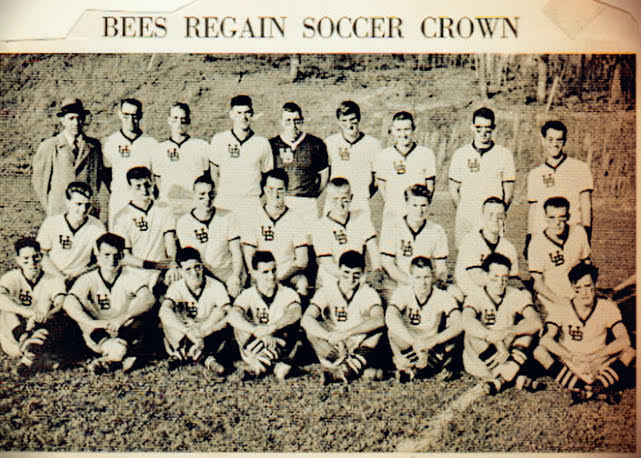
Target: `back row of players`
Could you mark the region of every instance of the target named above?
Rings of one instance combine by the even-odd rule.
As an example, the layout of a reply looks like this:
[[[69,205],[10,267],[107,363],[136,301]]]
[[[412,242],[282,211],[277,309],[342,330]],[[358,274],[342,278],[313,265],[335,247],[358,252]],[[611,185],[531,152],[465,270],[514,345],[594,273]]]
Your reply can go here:
[[[324,369],[324,380],[353,379],[365,373],[386,323],[398,378],[413,378],[418,372],[451,371],[458,340],[464,330],[464,369],[487,380],[488,392],[496,392],[509,383],[533,387],[521,373],[543,324],[528,292],[507,286],[507,278],[518,273],[516,249],[503,236],[503,222],[513,194],[515,173],[512,153],[493,142],[494,114],[485,107],[473,113],[474,141],[455,152],[450,167],[450,190],[457,209],[456,234],[458,253],[454,284],[446,288],[448,240],[441,226],[426,218],[434,189],[435,159],[432,151],[413,142],[414,121],[410,112],[395,113],[392,123],[393,146],[382,150],[376,140],[359,131],[360,111],[356,103],[345,101],[336,109],[341,132],[323,141],[302,131],[302,111],[294,102],[283,105],[281,134],[267,141],[251,131],[252,103],[248,96],[235,96],[231,103],[232,130],[215,135],[210,144],[187,136],[190,114],[188,106],[176,103],[170,110],[171,139],[160,144],[140,132],[141,103],[131,98],[121,101],[122,130],[106,138],[102,156],[96,159],[89,150],[100,146],[81,132],[86,113],[78,99],[62,105],[63,133],[43,143],[34,159],[34,186],[48,214],[35,241],[23,239],[16,249],[22,274],[5,275],[19,283],[29,268],[38,271],[40,249],[44,271],[68,283],[58,289],[67,299],[51,296],[42,310],[5,304],[17,286],[4,281],[3,310],[41,322],[61,305],[78,324],[89,347],[100,355],[90,366],[99,370],[119,364],[128,369],[134,361],[130,346],[140,336],[131,329],[159,298],[165,345],[173,360],[200,359],[211,369],[223,372],[215,354],[227,323],[232,326],[249,373],[260,374],[272,369],[281,378],[289,373],[296,325],[305,309],[301,324]],[[587,398],[614,384],[635,356],[617,307],[611,301],[595,298],[596,269],[589,264],[592,177],[586,164],[565,156],[566,127],[554,120],[541,128],[547,162],[533,170],[528,177],[530,267],[547,326],[536,350],[537,360],[563,383]],[[94,190],[102,181],[110,185],[109,234],[99,220],[88,215]],[[385,202],[380,247],[370,219],[368,202],[374,177]],[[389,305],[385,313],[379,295],[365,283],[365,253],[373,273],[383,271],[383,293]],[[35,326],[22,345],[14,331],[23,368],[34,365],[30,353]],[[66,179],[84,176],[88,180],[65,185],[65,213],[58,213],[56,194]],[[323,216],[319,220],[317,199],[332,171]],[[76,168],[73,174],[56,171],[65,152]],[[310,244],[318,259],[318,276],[310,272]],[[246,269],[256,283],[241,293]],[[38,289],[32,279],[20,284],[18,299],[26,296],[22,286]],[[85,170],[76,162],[83,156],[96,162]],[[89,267],[92,248],[96,251],[98,267]],[[615,334],[615,343],[605,344],[608,328]],[[25,268],[21,263],[26,249],[31,260]],[[307,297],[314,282],[317,290],[310,302]],[[224,282],[202,275],[205,269]],[[154,186],[160,191],[155,205]],[[57,154],[48,154],[52,143]]]

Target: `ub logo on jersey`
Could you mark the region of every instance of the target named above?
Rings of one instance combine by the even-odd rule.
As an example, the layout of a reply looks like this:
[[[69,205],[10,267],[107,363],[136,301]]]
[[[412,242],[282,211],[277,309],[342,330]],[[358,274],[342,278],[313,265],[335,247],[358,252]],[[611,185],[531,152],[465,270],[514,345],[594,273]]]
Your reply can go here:
[[[144,217],[139,217],[141,218],[133,218],[133,221],[136,226],[139,230],[139,231],[143,232],[148,230],[148,224]]]
[[[559,266],[564,264],[564,257],[563,253],[557,250],[553,253],[548,253],[549,255],[550,260],[555,266]]]
[[[257,312],[256,316],[260,324],[267,324],[269,321],[269,313],[268,309],[264,308],[260,308]]]
[[[32,304],[32,297],[29,291],[27,290],[22,290],[22,288],[19,292],[18,297],[19,300],[22,306],[31,306]]]
[[[480,171],[480,163],[477,158],[473,158],[475,159],[467,159],[467,166],[470,172],[472,173],[476,173]]]
[[[194,229],[194,234],[199,243],[207,243],[208,241],[208,233],[207,228],[204,227],[199,230],[200,229]]]
[[[71,237],[65,235],[59,234],[59,242],[62,249],[67,250],[72,248],[72,244]]]
[[[408,314],[408,319],[410,324],[413,325],[419,325],[421,321],[420,311],[415,309],[409,309]]]
[[[233,158],[238,158],[240,155],[240,149],[239,145],[235,144],[228,144],[228,152],[230,157]]]
[[[583,338],[583,332],[581,328],[581,326],[576,326],[568,325],[568,333],[573,341],[581,341]]]
[[[343,322],[347,320],[347,309],[344,307],[336,307],[335,312],[336,320],[339,322]]]
[[[413,255],[413,249],[412,245],[410,241],[401,240],[401,249],[403,256],[408,257],[412,257]]]
[[[275,235],[273,230],[271,226],[262,226],[261,224],[261,234],[264,240],[267,241],[273,241]]]
[[[279,148],[279,154],[284,164],[289,164],[293,163],[294,159],[294,155],[292,150],[288,147],[283,147]]]
[[[128,145],[119,145],[118,147],[118,151],[120,155],[122,158],[126,158],[130,157],[131,153],[131,151]]]
[[[348,241],[347,235],[344,231],[340,230],[334,230],[333,233],[335,238],[340,245],[345,245]]]
[[[401,161],[394,161],[393,165],[395,170],[396,174],[405,174],[407,170],[406,171],[406,166],[405,161],[399,160]]]
[[[100,310],[106,310],[110,309],[110,300],[108,295],[104,294],[97,294],[96,297],[96,301],[98,306]]]
[[[341,160],[348,161],[350,158],[350,148],[348,147],[339,147],[338,150],[339,158],[340,156]]]
[[[177,148],[176,147],[172,147],[172,148],[167,149],[167,155],[170,161],[175,162],[179,160],[180,158],[179,152]]]
[[[496,321],[496,314],[494,310],[484,310],[483,315],[483,323],[486,325],[494,325]]]
[[[554,175],[550,173],[551,174],[546,174],[542,176],[542,180],[545,187],[552,187],[556,184],[555,183]]]

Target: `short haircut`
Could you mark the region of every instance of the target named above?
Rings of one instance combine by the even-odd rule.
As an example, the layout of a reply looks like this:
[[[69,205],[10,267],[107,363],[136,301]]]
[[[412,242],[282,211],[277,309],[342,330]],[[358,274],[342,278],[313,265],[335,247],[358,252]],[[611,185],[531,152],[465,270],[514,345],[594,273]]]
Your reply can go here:
[[[147,167],[142,166],[138,167],[134,167],[128,170],[126,174],[126,178],[129,185],[130,184],[132,180],[148,179],[151,180],[152,178],[151,171]]]
[[[405,201],[409,201],[410,196],[423,197],[429,200],[430,194],[429,190],[426,185],[418,184],[414,184],[409,187],[404,191]]]
[[[428,268],[432,271],[432,264],[430,259],[426,257],[422,256],[418,256],[414,258],[413,258],[410,265],[410,270],[411,272],[413,268]]]
[[[183,263],[189,260],[195,260],[199,262],[202,262],[201,256],[198,250],[190,246],[179,249],[176,255],[176,261],[181,268]]]
[[[298,113],[301,117],[302,119],[303,115],[302,110],[299,105],[294,102],[286,102],[282,107],[282,111],[289,112],[294,112]]]
[[[211,185],[212,188],[215,188],[215,185],[210,175],[206,173],[206,174],[201,175],[195,179],[194,183],[192,188],[195,189],[196,185],[199,184],[207,184]]]
[[[563,139],[565,140],[567,137],[567,128],[564,123],[558,120],[553,120],[545,122],[541,129],[541,136],[546,137],[548,129],[551,129],[563,132]]]
[[[270,177],[284,182],[285,187],[287,190],[289,183],[289,178],[287,173],[284,169],[280,168],[275,168],[263,174],[261,181],[261,188],[265,188],[267,180]]]
[[[495,116],[494,112],[490,109],[486,107],[482,107],[474,111],[472,119],[473,123],[474,123],[477,117],[478,117],[490,120],[494,126],[495,121]]]
[[[258,264],[262,263],[266,263],[275,262],[274,254],[270,251],[263,251],[259,250],[254,253],[251,260],[253,270],[256,270],[258,268]]]
[[[236,106],[246,106],[253,110],[253,108],[252,101],[250,97],[246,95],[237,95],[233,97],[232,98],[230,102],[230,108],[234,108]]]
[[[569,211],[570,207],[570,203],[569,202],[566,198],[562,197],[551,197],[546,200],[544,204],[544,211],[546,212],[548,207],[559,208],[564,208]]]
[[[405,111],[402,111],[395,113],[392,118],[392,122],[405,120],[409,120],[411,121],[412,129],[416,128],[415,127],[415,124],[413,115],[409,112]]]
[[[84,182],[71,182],[67,187],[65,191],[65,195],[67,199],[71,199],[72,193],[78,193],[89,199],[91,199],[93,195],[93,190],[89,184]]]
[[[483,262],[481,267],[483,271],[488,272],[492,264],[497,264],[505,266],[509,271],[512,267],[512,263],[509,258],[499,253],[494,252],[487,256]]]
[[[356,251],[352,250],[348,250],[340,256],[339,261],[339,267],[345,266],[351,269],[357,268],[364,269],[365,267],[365,261],[364,256],[360,253]]]
[[[122,98],[120,102],[120,106],[121,110],[124,104],[128,104],[136,106],[139,112],[142,112],[142,102],[137,99],[133,98]]]
[[[102,245],[105,244],[111,246],[115,248],[120,252],[124,251],[125,247],[125,239],[118,235],[110,232],[106,232],[99,237],[96,241],[96,247],[99,252]]]
[[[187,123],[191,123],[191,111],[189,105],[185,103],[181,102],[175,102],[170,106],[169,111],[170,113],[173,108],[178,108],[182,110],[184,112],[187,119]]]
[[[329,184],[336,188],[339,188],[347,186],[349,187],[350,185],[349,181],[346,178],[342,177],[334,177],[336,178],[332,178],[329,182]]]
[[[347,116],[352,114],[356,115],[356,118],[359,122],[361,118],[361,113],[358,104],[350,100],[346,100],[341,102],[338,107],[336,111],[336,118],[338,119],[342,116]]]
[[[498,204],[502,205],[504,209],[506,209],[506,205],[504,201],[500,198],[495,196],[491,196],[486,199],[483,203],[482,208],[484,210],[486,205],[491,204]]]
[[[574,285],[582,278],[587,275],[591,277],[594,284],[596,284],[598,277],[599,272],[597,267],[592,264],[586,263],[585,261],[581,261],[570,270],[568,274],[568,278],[571,284]]]
[[[37,252],[41,252],[41,247],[39,242],[33,237],[23,237],[14,242],[14,247],[16,255],[19,255],[21,250],[24,248],[29,247],[33,248]]]

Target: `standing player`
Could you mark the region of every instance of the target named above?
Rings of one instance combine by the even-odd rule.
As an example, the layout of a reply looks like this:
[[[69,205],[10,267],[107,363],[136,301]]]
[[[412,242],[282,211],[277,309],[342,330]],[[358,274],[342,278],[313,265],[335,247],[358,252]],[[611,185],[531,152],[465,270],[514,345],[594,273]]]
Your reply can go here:
[[[368,285],[363,282],[361,278],[364,272],[364,258],[359,252],[347,251],[341,255],[339,262],[340,276],[337,281],[326,284],[316,292],[301,321],[302,326],[322,366],[322,383],[326,384],[337,381],[349,382],[362,376],[375,359],[372,354],[383,332],[384,323],[384,310],[379,295]]]
[[[457,302],[451,295],[433,285],[434,278],[431,261],[427,258],[420,256],[413,259],[410,266],[411,285],[401,285],[394,292],[390,300],[390,305],[387,309],[385,318],[390,344],[393,354],[393,360],[397,370],[396,377],[400,382],[414,379],[418,375],[428,375],[442,370],[444,380],[452,380],[456,375],[450,368],[453,362],[456,338],[462,334],[461,314]]]
[[[548,121],[541,127],[542,143],[545,156],[545,162],[528,173],[528,200],[529,204],[528,225],[528,232],[526,238],[526,249],[533,235],[543,230],[547,227],[543,204],[551,197],[565,197],[573,210],[569,220],[569,224],[579,224],[583,226],[590,241],[592,224],[592,213],[591,194],[594,187],[592,174],[588,165],[584,162],[567,156],[564,150],[567,138],[567,128],[561,121]]]
[[[376,158],[375,170],[378,186],[385,203],[383,220],[388,220],[393,214],[402,216],[405,202],[404,193],[407,188],[415,184],[424,185],[428,191],[428,200],[431,202],[435,184],[436,164],[434,152],[427,147],[419,146],[413,138],[415,127],[414,118],[410,112],[401,111],[394,114],[390,130],[393,140],[393,145],[380,151]]]
[[[457,248],[461,245],[464,235],[478,227],[483,202],[489,197],[494,196],[501,197],[508,209],[513,197],[515,174],[515,170],[513,154],[504,147],[495,144],[493,140],[493,132],[495,128],[495,116],[492,110],[484,107],[474,111],[472,129],[474,136],[472,143],[464,146],[455,151],[451,161],[449,172],[449,183],[450,193],[457,209],[455,236]]]
[[[63,277],[69,286],[81,274],[87,269],[91,261],[93,246],[98,237],[105,232],[104,224],[96,218],[90,215],[91,203],[93,192],[89,184],[82,182],[72,182],[67,187],[65,204],[67,209],[66,213],[46,217],[38,233],[37,239],[43,252],[43,269],[50,274]]]
[[[224,285],[219,281],[204,274],[204,269],[199,252],[194,248],[188,247],[178,251],[177,260],[182,278],[171,285],[168,289],[158,315],[164,331],[165,347],[170,357],[170,369],[189,361],[199,361],[209,370],[219,375],[224,374],[225,368],[216,359],[216,355],[226,341],[223,330],[227,325],[226,316],[231,304]]]
[[[542,325],[528,292],[507,286],[511,263],[509,259],[498,253],[493,253],[485,258],[482,267],[485,274],[484,287],[474,290],[466,299],[462,313],[463,325],[465,333],[464,338],[463,362],[466,372],[486,380],[486,392],[493,395],[499,392],[509,383],[515,381],[518,387],[536,391],[540,386],[524,375],[517,378],[523,365],[530,359],[533,336],[541,329]]]
[[[599,270],[591,264],[579,263],[570,270],[568,276],[576,294],[574,298],[551,311],[546,320],[546,330],[534,355],[552,377],[563,386],[573,390],[572,396],[575,401],[591,399],[604,390],[613,393],[619,386],[623,376],[627,374],[632,375],[630,367],[635,355],[618,307],[612,300],[594,295]],[[607,341],[609,332],[614,338]]]
[[[148,136],[144,135],[140,127],[140,122],[142,118],[142,104],[139,100],[131,98],[121,100],[118,115],[121,122],[121,129],[107,137],[103,143],[103,158],[105,167],[109,168],[111,180],[109,207],[109,229],[113,228],[114,218],[118,211],[127,205],[130,199],[126,177],[127,171],[134,167],[146,167],[152,170],[152,158],[160,148],[156,140]]]
[[[300,215],[296,213],[285,204],[285,196],[289,183],[287,173],[282,169],[277,168],[265,173],[262,187],[265,198],[265,205],[259,209],[256,214],[248,215],[244,222],[244,228],[242,238],[242,244],[246,265],[253,266],[252,260],[256,251],[271,251],[276,261],[278,281],[288,285],[295,289],[299,295],[307,299],[309,281],[307,274],[309,259],[309,230],[305,225],[305,221],[301,220]]]
[[[331,135],[325,139],[327,149],[331,173],[330,179],[342,177],[348,180],[351,186],[354,197],[351,206],[352,210],[362,210],[369,218],[369,200],[374,183],[374,165],[375,159],[381,148],[380,142],[373,137],[360,131],[361,114],[359,106],[351,100],[347,100],[340,103],[336,111],[336,115],[340,132]]]
[[[518,255],[512,243],[503,236],[506,209],[504,201],[497,197],[488,197],[483,204],[481,219],[481,230],[468,233],[464,238],[458,252],[455,273],[456,284],[462,290],[465,295],[469,295],[474,289],[483,286],[484,275],[481,267],[485,258],[492,253],[499,253],[507,257],[511,261],[510,277],[518,277]]]
[[[132,368],[142,347],[144,316],[151,308],[155,300],[144,279],[133,269],[121,266],[125,242],[123,238],[111,233],[105,233],[96,242],[97,267],[78,278],[66,298],[64,304],[64,310],[78,325],[89,349],[100,355],[89,364],[88,368],[95,373],[110,371],[120,367],[126,372]]]
[[[242,210],[248,212],[256,210],[260,205],[260,186],[262,174],[273,168],[273,160],[272,151],[268,140],[264,137],[256,135],[251,128],[253,113],[252,99],[245,95],[237,95],[231,99],[231,106],[229,114],[232,124],[232,129],[214,135],[211,141],[210,161],[214,166],[212,171],[218,191],[216,202],[216,207],[234,211]]]
[[[62,101],[60,111],[56,114],[61,121],[63,129],[59,134],[42,142],[33,158],[32,183],[36,194],[47,216],[65,212],[64,199],[67,186],[74,181],[79,181],[87,183],[97,192],[100,187],[101,182],[105,180],[101,149],[99,141],[84,134],[84,125],[89,111],[84,109],[82,102],[75,98],[67,98]]]
[[[410,283],[410,264],[412,259],[418,256],[423,256],[430,259],[434,268],[436,278],[443,282],[447,280],[448,272],[446,262],[449,251],[447,237],[442,227],[427,218],[429,207],[430,190],[424,185],[416,184],[405,190],[405,201],[406,215],[402,217],[397,216],[384,220],[381,235],[380,249],[382,256],[382,265],[389,276],[397,285]]]
[[[198,250],[208,270],[225,283],[230,296],[235,297],[240,293],[243,271],[243,260],[240,242],[240,230],[234,213],[214,206],[215,192],[215,186],[209,175],[203,175],[195,180],[193,187],[193,192],[195,204],[192,210],[179,218],[176,229],[179,242],[181,247],[192,247]]]
[[[281,133],[269,140],[272,149],[274,160],[274,166],[285,170],[289,179],[289,185],[287,191],[287,205],[299,215],[305,224],[312,224],[316,222],[319,213],[317,199],[327,183],[329,175],[328,157],[325,143],[319,138],[302,131],[303,123],[302,109],[296,103],[287,102],[282,106],[281,123]]]
[[[368,253],[372,270],[379,272],[381,268],[376,233],[371,223],[368,210],[351,210],[352,196],[350,183],[344,178],[338,177],[330,180],[327,190],[326,206],[330,209],[328,213],[320,219],[317,226],[313,232],[313,242],[315,251],[319,261],[319,269],[318,276],[321,285],[337,279],[341,273],[337,263],[344,252],[352,250],[363,254]]]
[[[61,308],[65,297],[65,285],[61,278],[47,275],[43,272],[41,264],[41,252],[39,243],[34,238],[21,238],[15,244],[17,268],[6,272],[0,279],[0,346],[9,356],[20,358],[16,369],[18,374],[25,376],[39,366],[39,359],[47,348],[52,319]]]
[[[553,197],[546,200],[544,206],[547,222],[547,228],[534,236],[528,248],[528,265],[534,281],[533,286],[546,310],[548,312],[558,304],[563,303],[574,295],[574,289],[570,284],[567,276],[572,267],[580,262],[589,260],[591,251],[586,232],[581,225],[568,225],[570,205],[567,199],[560,197]]]
[[[245,373],[245,377],[259,377],[271,370],[277,378],[284,379],[291,372],[293,361],[293,353],[296,349],[298,340],[297,325],[301,315],[300,299],[295,291],[278,283],[276,273],[276,264],[272,253],[264,251],[255,251],[252,260],[252,269],[254,273],[255,285],[243,291],[236,300],[228,316],[228,322],[233,328],[242,358],[249,368]]]
[[[161,143],[159,149],[152,157],[152,169],[156,178],[156,182],[159,192],[159,202],[167,203],[173,210],[177,217],[188,210],[192,194],[191,186],[196,178],[204,174],[209,174],[209,145],[205,140],[192,138],[188,133],[187,129],[191,122],[191,114],[189,106],[184,103],[176,102],[169,109],[168,124],[170,128],[170,135],[169,139]]]

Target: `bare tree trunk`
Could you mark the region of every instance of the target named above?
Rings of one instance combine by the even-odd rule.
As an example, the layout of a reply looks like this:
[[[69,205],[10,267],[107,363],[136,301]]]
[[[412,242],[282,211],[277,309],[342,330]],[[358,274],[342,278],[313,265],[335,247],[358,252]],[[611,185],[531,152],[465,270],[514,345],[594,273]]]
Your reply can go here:
[[[544,103],[545,99],[546,92],[547,74],[547,61],[542,57],[537,58],[537,69],[538,73],[537,88],[537,94],[536,98],[538,103]]]
[[[290,57],[290,80],[295,82],[299,74],[299,69],[301,62],[301,55],[297,54],[291,54]]]
[[[479,79],[479,87],[481,95],[484,100],[488,98],[487,86],[486,75],[486,55],[477,55],[477,63]]]
[[[616,104],[623,100],[623,93],[621,81],[621,66],[618,58],[614,63],[614,67],[610,81],[610,85],[609,104],[611,107]]]

